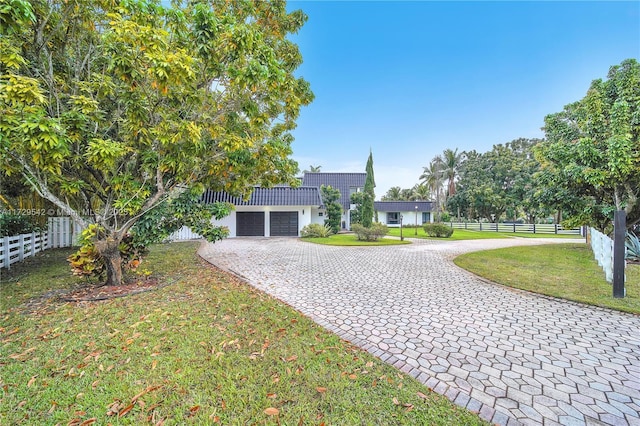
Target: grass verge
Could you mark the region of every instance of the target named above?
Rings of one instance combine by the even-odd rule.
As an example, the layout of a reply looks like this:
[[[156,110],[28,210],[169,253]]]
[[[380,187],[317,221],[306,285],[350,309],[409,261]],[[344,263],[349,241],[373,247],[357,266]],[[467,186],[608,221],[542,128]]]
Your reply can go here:
[[[302,241],[305,241],[318,244],[340,246],[386,246],[393,245],[410,244],[410,241],[402,241],[394,239],[390,239],[382,238],[376,241],[362,241],[358,240],[355,234],[347,233],[349,234],[336,234],[326,238],[303,238]]]
[[[211,266],[195,256],[196,243],[175,243],[153,247],[145,267],[152,269],[160,280],[172,284],[155,291],[97,303],[60,304],[51,300],[38,311],[26,311],[16,304],[0,312],[0,424],[165,424],[209,424],[312,425],[327,424],[362,425],[386,424],[472,425],[483,424],[476,415],[459,408],[406,375],[321,328],[300,313]],[[21,272],[19,288],[14,292],[17,282],[2,282],[2,293],[15,294],[14,302],[47,289],[46,283],[37,282],[47,275],[62,276],[69,274],[66,262],[54,262],[54,256],[40,262],[35,269],[26,268]]]
[[[626,280],[627,297],[620,299],[612,298],[612,286],[605,281],[603,271],[597,264],[590,249],[583,243],[572,243],[510,248],[468,253],[457,257],[454,261],[458,266],[497,283],[512,287],[561,298],[622,311],[640,314],[640,265],[628,265],[626,270],[627,282]]]

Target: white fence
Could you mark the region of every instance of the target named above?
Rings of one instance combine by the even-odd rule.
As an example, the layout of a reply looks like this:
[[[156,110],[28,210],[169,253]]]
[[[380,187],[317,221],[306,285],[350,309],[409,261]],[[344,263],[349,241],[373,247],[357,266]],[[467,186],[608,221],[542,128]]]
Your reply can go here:
[[[41,251],[52,248],[70,247],[76,244],[82,228],[68,217],[50,217],[48,221],[47,231],[36,233],[32,233],[13,236],[8,236],[0,238],[0,268],[5,268],[9,269],[10,265],[32,256]]]
[[[169,241],[181,241],[186,240],[199,239],[204,238],[198,234],[193,232],[189,227],[183,226],[181,229],[173,233],[169,237]]]
[[[449,222],[449,226],[455,229],[465,229],[479,231],[489,231],[506,233],[508,232],[517,233],[551,234],[574,235],[583,235],[581,228],[565,229],[560,224],[531,224],[509,223],[484,223],[462,222]]]
[[[614,242],[611,238],[593,228],[590,228],[591,247],[594,254],[594,258],[605,272],[605,278],[608,283],[613,283],[613,269],[614,259],[613,261]],[[626,280],[626,273],[625,275],[625,282]]]

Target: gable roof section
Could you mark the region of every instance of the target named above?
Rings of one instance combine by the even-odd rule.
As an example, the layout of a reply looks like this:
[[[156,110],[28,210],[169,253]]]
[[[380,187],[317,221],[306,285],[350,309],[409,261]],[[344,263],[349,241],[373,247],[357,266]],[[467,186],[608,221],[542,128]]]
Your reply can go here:
[[[322,202],[318,187],[306,187],[304,186],[295,188],[287,186],[277,186],[270,188],[254,187],[250,197],[246,201],[241,197],[236,197],[221,191],[206,191],[203,197],[204,203],[227,202],[237,206],[321,206]]]
[[[327,173],[322,172],[318,173],[305,173],[303,177],[303,186],[317,187],[319,189],[321,185],[328,185],[339,190],[341,195],[340,200],[339,201],[345,211],[350,210],[350,188],[355,187],[360,188],[364,188],[366,177],[366,173]]]
[[[433,202],[429,201],[414,201],[416,202],[408,201],[375,201],[374,204],[374,209],[379,212],[407,212],[416,211],[415,207],[418,206],[418,212],[428,212],[432,211]]]

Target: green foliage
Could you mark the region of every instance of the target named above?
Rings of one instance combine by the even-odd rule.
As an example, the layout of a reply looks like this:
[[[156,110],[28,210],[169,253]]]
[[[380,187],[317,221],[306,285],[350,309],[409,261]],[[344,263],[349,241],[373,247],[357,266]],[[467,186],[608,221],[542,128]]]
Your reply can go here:
[[[375,241],[388,234],[388,229],[385,224],[374,222],[369,227],[359,224],[352,224],[352,230],[356,235],[358,240],[365,241]]]
[[[9,236],[16,236],[21,234],[25,234],[42,231],[40,225],[35,222],[32,216],[8,213],[0,213],[0,237]]]
[[[301,238],[325,238],[330,236],[334,234],[333,230],[327,225],[323,225],[315,223],[312,223],[302,228],[301,233]]]
[[[221,219],[228,216],[233,206],[226,203],[219,203],[205,204],[200,201],[201,193],[196,190],[182,192],[179,196],[172,198],[161,204],[141,217],[132,228],[132,233],[140,244],[147,245],[164,241],[173,233],[186,226],[210,242],[218,241],[228,235],[228,228],[216,226],[212,223],[212,219]]]
[[[363,193],[362,205],[360,218],[360,222],[365,228],[371,227],[374,215],[374,206],[375,194],[374,192],[375,184],[372,153],[370,151],[366,166],[366,178]]]
[[[365,197],[364,192],[356,192],[350,195],[350,204],[356,205],[354,209],[350,211],[350,218],[351,228],[355,224],[362,224],[362,211],[364,203]]]
[[[270,186],[281,183],[293,183],[298,164],[290,158],[293,131],[300,109],[314,99],[308,83],[294,74],[303,60],[296,45],[288,38],[302,27],[307,17],[300,11],[287,12],[286,2],[165,2],[146,0],[130,2],[48,1],[3,0],[0,6],[0,163],[5,174],[22,175],[36,192],[82,224],[98,223],[104,230],[104,236],[119,243],[139,219],[185,191],[209,188],[244,195],[253,185]],[[223,236],[223,230],[206,227],[196,217],[194,229],[213,241]]]
[[[325,220],[325,224],[329,226],[333,233],[339,232],[341,225],[340,221],[342,212],[342,206],[338,201],[341,195],[339,190],[330,186],[321,185],[320,190],[323,202],[326,208],[327,219]]]
[[[625,258],[636,262],[640,262],[640,239],[636,235],[631,232],[627,232],[625,243],[626,250],[626,254]]]
[[[447,200],[447,209],[454,215],[459,212],[468,219],[475,220],[487,220],[495,223],[508,211],[513,215],[525,214],[530,221],[549,212],[542,208],[536,195],[537,189],[534,177],[540,166],[534,157],[533,149],[541,140],[520,138],[507,143],[494,145],[491,151],[480,153],[473,151],[465,152],[464,159],[459,170],[459,177],[456,193]]]
[[[578,101],[565,106],[563,111],[545,116],[545,129],[547,140],[535,153],[544,167],[539,180],[543,188],[542,195],[546,202],[565,211],[567,226],[590,225],[604,231],[609,227],[615,210],[626,210],[628,227],[640,221],[640,118],[640,64],[633,58],[610,68],[606,81],[599,79],[593,81],[585,97]]]
[[[104,229],[96,224],[92,224],[82,232],[79,242],[81,246],[78,251],[70,255],[67,259],[71,266],[73,275],[79,276],[103,278],[105,271],[105,260],[96,248],[95,241],[106,238]],[[143,258],[148,252],[146,245],[137,240],[133,235],[127,234],[121,241],[118,247],[120,253],[122,266],[125,270],[135,270],[140,264]]]
[[[445,224],[441,223],[429,223],[422,226],[426,234],[431,237],[444,238],[448,238],[452,236],[454,231],[451,227]]]

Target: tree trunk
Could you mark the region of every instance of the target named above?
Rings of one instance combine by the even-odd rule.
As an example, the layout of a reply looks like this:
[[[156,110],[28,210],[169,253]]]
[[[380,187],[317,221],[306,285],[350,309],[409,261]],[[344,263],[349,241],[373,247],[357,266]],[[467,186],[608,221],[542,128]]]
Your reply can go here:
[[[120,240],[112,237],[108,237],[104,240],[96,241],[95,246],[98,251],[103,258],[107,275],[105,285],[120,285],[122,282],[122,261],[119,249]]]

